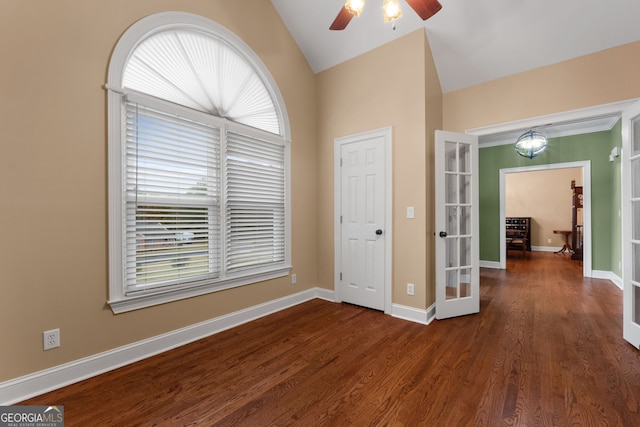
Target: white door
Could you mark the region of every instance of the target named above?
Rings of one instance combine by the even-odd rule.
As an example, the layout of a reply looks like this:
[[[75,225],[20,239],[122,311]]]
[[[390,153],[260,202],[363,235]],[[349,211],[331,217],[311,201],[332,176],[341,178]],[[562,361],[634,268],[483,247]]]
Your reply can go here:
[[[622,121],[623,134],[622,139],[623,144],[622,153],[622,172],[623,228],[622,232],[623,248],[623,337],[634,346],[640,349],[640,103],[637,103],[623,112]]]
[[[436,319],[442,319],[479,312],[479,270],[478,219],[478,136],[441,131],[436,131],[435,162],[435,180],[436,278]]]
[[[358,135],[336,141],[339,152],[340,183],[339,194],[339,217],[340,239],[340,258],[336,266],[339,270],[337,290],[339,300],[379,310],[385,310],[385,296],[387,275],[386,268],[386,242],[391,231],[387,228],[386,208],[387,198],[386,184],[385,131]]]

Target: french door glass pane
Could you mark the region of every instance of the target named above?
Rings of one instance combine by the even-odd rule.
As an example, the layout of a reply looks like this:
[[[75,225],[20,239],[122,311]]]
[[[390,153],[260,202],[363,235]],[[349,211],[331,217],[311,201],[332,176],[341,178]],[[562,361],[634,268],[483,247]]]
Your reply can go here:
[[[637,286],[633,285],[633,311],[634,309],[633,318],[633,322],[637,324],[640,324],[640,288]]]
[[[455,270],[450,270],[446,271],[446,299],[449,300],[458,298],[458,269],[453,269]]]
[[[634,156],[640,154],[640,117],[637,117],[632,120],[632,145],[633,151],[632,155]]]
[[[446,247],[447,261],[447,267],[456,267],[459,265],[458,262],[458,238],[447,238],[445,242]]]
[[[460,298],[471,297],[471,268],[460,269]]]
[[[471,161],[471,157],[470,152],[471,154],[470,146],[466,144],[460,144],[459,155],[459,171],[465,173],[471,172],[470,167]]]
[[[458,176],[455,174],[447,174],[445,177],[445,203],[449,204],[454,203],[458,203],[458,191],[457,193]]]
[[[470,204],[471,198],[471,175],[460,175],[459,178],[460,188],[459,199],[459,203]]]
[[[632,183],[631,181],[632,198],[640,198],[640,158],[636,158],[631,161],[631,165]]]
[[[458,208],[459,215],[460,231],[460,235],[467,235],[471,234],[471,207],[466,206],[462,206]]]
[[[640,240],[640,201],[633,201],[632,204],[632,240]]]
[[[453,142],[445,142],[445,172],[457,172],[457,165],[456,161],[457,157],[456,153],[457,149],[457,143]]]
[[[449,206],[445,208],[447,217],[446,226],[446,231],[448,235],[452,236],[458,234],[458,208],[455,206]]]
[[[632,266],[632,275],[631,280],[634,282],[640,283],[640,244],[632,243],[632,258],[631,262]]]
[[[471,238],[467,237],[458,239],[460,240],[460,266],[471,266]]]

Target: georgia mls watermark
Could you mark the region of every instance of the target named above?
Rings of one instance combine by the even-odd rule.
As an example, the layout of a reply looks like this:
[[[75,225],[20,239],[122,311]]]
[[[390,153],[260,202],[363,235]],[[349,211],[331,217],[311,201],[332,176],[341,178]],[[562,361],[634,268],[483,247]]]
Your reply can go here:
[[[64,427],[64,406],[0,406],[0,427]]]

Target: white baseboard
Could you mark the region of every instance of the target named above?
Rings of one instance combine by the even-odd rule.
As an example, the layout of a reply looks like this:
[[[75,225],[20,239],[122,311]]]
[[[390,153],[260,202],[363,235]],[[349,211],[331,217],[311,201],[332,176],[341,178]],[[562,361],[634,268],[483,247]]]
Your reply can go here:
[[[603,279],[609,280],[622,290],[623,288],[623,282],[621,278],[614,273],[610,271],[592,270],[592,278]]]
[[[332,302],[336,302],[336,299],[334,290],[316,287],[314,290],[315,292],[315,298],[317,298],[325,300]]]
[[[322,288],[315,288],[284,297],[167,333],[61,365],[14,379],[0,383],[0,405],[10,405],[115,369],[215,334],[315,298],[334,301],[334,291]]]
[[[426,325],[430,324],[435,317],[435,304],[429,307],[425,310],[402,305],[398,304],[392,304],[392,309],[391,316],[402,319]]]
[[[501,269],[499,261],[485,261],[481,260],[479,262],[479,266],[482,268]]]
[[[562,249],[560,248],[562,247],[558,247],[538,246],[532,246],[531,249],[532,251],[551,252],[557,252]]]

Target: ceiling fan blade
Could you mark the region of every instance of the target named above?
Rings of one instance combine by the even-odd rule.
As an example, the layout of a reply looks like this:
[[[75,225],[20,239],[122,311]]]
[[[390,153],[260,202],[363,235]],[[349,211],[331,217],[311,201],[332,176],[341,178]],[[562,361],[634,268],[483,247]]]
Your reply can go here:
[[[330,30],[344,30],[351,20],[353,16],[351,12],[344,6],[343,6],[339,13],[330,27]]]
[[[420,17],[422,20],[426,20],[436,14],[442,7],[438,0],[406,0],[407,2],[414,10]]]

